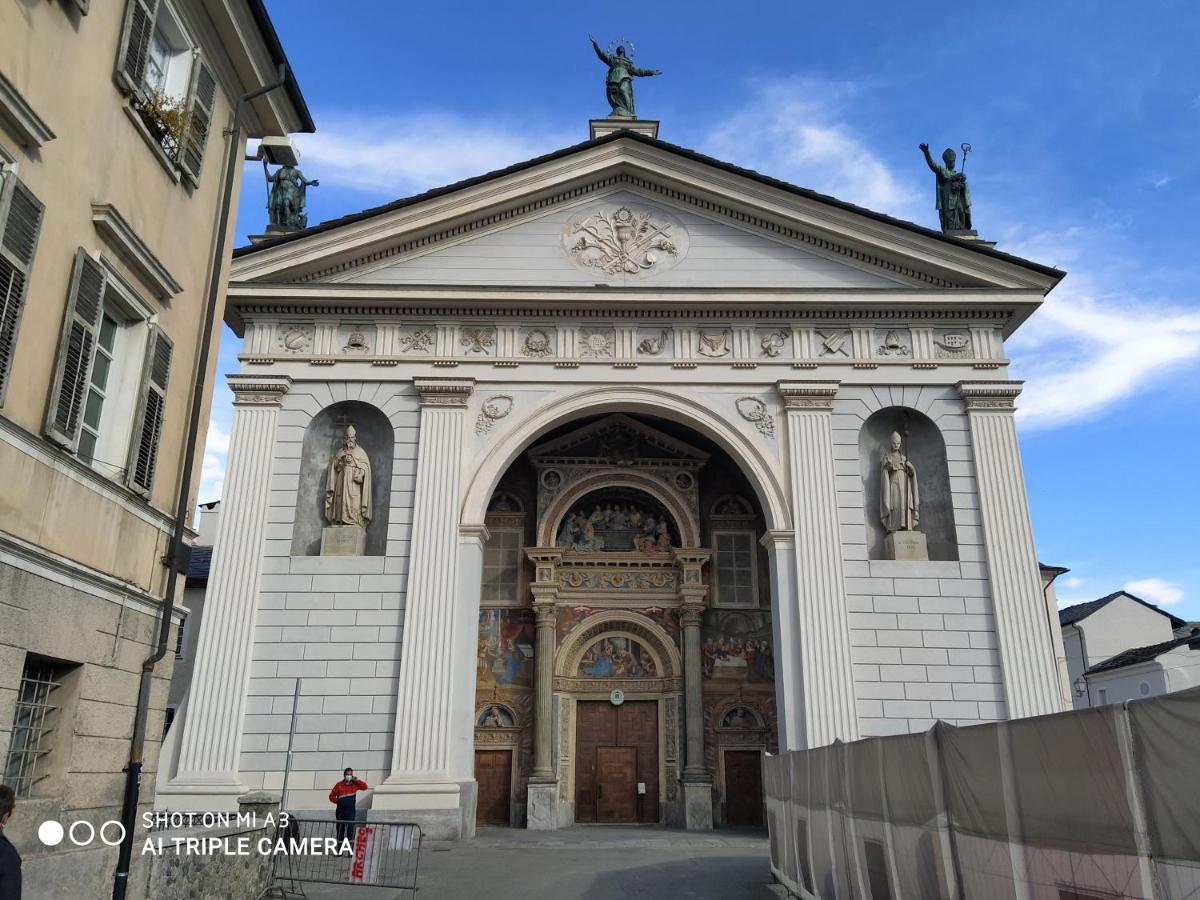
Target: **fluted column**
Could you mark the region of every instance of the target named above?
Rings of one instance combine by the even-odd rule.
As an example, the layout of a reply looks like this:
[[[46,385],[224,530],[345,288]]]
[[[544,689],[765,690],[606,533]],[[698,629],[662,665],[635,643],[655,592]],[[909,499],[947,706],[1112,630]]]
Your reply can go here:
[[[220,526],[213,548],[212,565],[178,756],[177,775],[158,792],[173,795],[166,805],[174,809],[237,809],[237,796],[246,790],[238,777],[241,729],[254,636],[254,628],[278,411],[291,382],[288,377],[251,375],[231,376],[228,380],[235,402]]]
[[[473,389],[473,380],[413,379],[421,404],[414,503],[391,774],[375,793],[375,809],[408,811],[427,831],[444,836],[460,836],[474,801],[462,793],[464,773],[455,772],[452,763],[456,726],[461,730],[464,712],[455,708],[455,655],[465,646],[460,631],[477,628],[477,621],[466,622],[457,602],[460,488],[466,407]]]
[[[1014,401],[1021,391],[1021,381],[962,381],[958,385],[970,421],[977,487],[995,621],[1002,666],[1008,717],[1016,718],[1056,712],[1063,708],[1056,688],[1055,653],[1050,629],[1059,627],[1048,619],[1039,572],[1014,417]]]
[[[853,740],[858,736],[839,522],[837,514],[832,433],[832,405],[840,382],[779,382],[787,426],[787,441],[795,547],[796,592],[794,598],[779,597],[779,603],[795,603],[803,700],[805,742],[808,747],[824,746],[836,739]]]

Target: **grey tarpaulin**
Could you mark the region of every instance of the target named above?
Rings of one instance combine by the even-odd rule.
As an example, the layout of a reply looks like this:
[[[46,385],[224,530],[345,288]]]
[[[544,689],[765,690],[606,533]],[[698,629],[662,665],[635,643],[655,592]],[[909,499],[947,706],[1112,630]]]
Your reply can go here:
[[[1121,705],[962,728],[940,723],[927,733],[876,738],[768,757],[765,764],[773,872],[792,892],[804,897],[975,898],[1107,897],[1194,900],[1200,896],[1200,696],[1199,688]]]

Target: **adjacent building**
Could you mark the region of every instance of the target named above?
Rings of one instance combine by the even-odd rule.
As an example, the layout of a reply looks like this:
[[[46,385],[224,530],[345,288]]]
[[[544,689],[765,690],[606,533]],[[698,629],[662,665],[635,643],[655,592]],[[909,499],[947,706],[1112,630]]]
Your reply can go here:
[[[1062,640],[1065,651],[1074,708],[1087,708],[1158,695],[1200,685],[1200,628],[1127,592],[1119,591],[1093,601],[1069,606],[1059,611]]]
[[[174,569],[164,561],[182,475],[199,460],[182,458],[193,383],[212,381],[215,353],[206,371],[196,371],[207,292],[213,278],[224,278],[228,260],[213,260],[216,235],[234,229],[234,210],[221,208],[227,155],[244,155],[246,137],[313,130],[295,79],[248,106],[239,134],[226,138],[236,98],[275,79],[285,56],[260,0],[130,0],[124,3],[67,2],[4,4],[0,9],[0,482],[0,740],[4,781],[17,789],[18,809],[6,832],[24,856],[28,896],[107,896],[116,853],[95,840],[88,850],[49,849],[35,839],[42,820],[104,822],[119,813],[142,662],[151,652],[165,589]],[[143,797],[151,799],[173,653],[155,670]]]
[[[477,821],[551,829],[573,822],[669,823],[695,828],[762,821],[761,754],[923,729],[940,719],[963,725],[1058,711],[1065,705],[1055,660],[1057,629],[1038,568],[1013,415],[1021,384],[1009,379],[1005,342],[1064,275],[974,238],[932,231],[660,141],[655,121],[593,121],[590,140],[535,159],[236,251],[226,320],[244,339],[222,512],[189,694],[166,743],[157,803],[167,808],[229,808],[246,788],[279,789],[287,762],[289,721],[296,712],[288,806],[327,811],[329,786],[348,765],[373,786],[371,816],[417,821],[434,837],[470,837]]]

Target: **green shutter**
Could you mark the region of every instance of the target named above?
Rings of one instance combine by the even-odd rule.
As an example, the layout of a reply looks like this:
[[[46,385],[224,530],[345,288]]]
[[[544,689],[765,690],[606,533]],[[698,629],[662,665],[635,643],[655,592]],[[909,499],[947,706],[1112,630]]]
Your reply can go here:
[[[158,326],[152,324],[144,365],[138,409],[127,469],[127,484],[131,488],[149,497],[153,483],[162,429],[172,353],[172,342]]]
[[[74,452],[78,446],[81,417],[88,387],[95,343],[102,312],[107,276],[103,266],[79,247],[77,252],[58,355],[55,379],[44,430],[47,437]]]
[[[117,63],[117,79],[127,91],[140,94],[143,89],[143,83],[160,0],[129,0]]]
[[[14,174],[9,173],[0,184],[0,405],[3,404],[15,350],[18,330],[28,289],[28,282],[45,207]]]
[[[195,185],[199,180],[206,143],[211,129],[216,97],[217,83],[212,71],[204,61],[202,56],[197,54],[194,63],[188,107],[189,114],[187,132],[184,137],[178,158],[179,165]]]

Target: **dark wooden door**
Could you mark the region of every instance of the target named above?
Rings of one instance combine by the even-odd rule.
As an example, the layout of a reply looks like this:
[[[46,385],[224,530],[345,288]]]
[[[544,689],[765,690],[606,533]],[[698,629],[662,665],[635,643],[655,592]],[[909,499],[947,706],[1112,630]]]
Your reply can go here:
[[[510,825],[510,793],[512,769],[512,752],[508,750],[476,750],[475,755],[475,775],[478,787],[477,806],[477,824]]]
[[[576,774],[576,822],[615,821],[611,819],[600,820],[597,803],[599,788],[597,777],[598,757],[600,748],[634,749],[634,814],[621,821],[654,823],[660,821],[658,770],[658,705],[656,701],[631,701],[617,707],[606,701],[581,701],[577,703],[575,760]],[[645,794],[636,794],[638,783],[645,785]]]
[[[598,747],[596,753],[597,821],[609,823],[636,822],[638,818],[638,800],[636,775],[637,765],[637,749],[633,747]]]
[[[762,826],[763,797],[761,755],[759,751],[725,750],[724,755],[725,779],[725,807],[727,824],[731,826]]]

